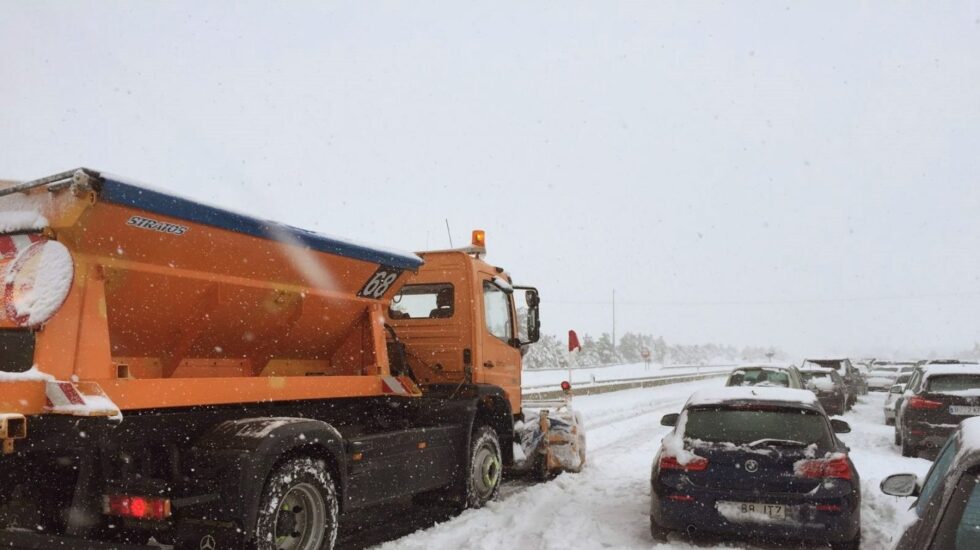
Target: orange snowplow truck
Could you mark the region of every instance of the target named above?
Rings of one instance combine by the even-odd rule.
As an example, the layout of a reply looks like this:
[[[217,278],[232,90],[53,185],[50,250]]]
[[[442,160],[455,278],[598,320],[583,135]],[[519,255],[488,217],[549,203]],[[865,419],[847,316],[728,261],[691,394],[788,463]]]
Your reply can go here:
[[[0,185],[0,273],[4,287],[0,319],[0,545],[17,547],[116,548],[165,543],[180,548],[320,549],[335,546],[340,518],[368,506],[409,497],[432,498],[461,507],[479,507],[496,496],[504,470],[515,463],[515,422],[521,420],[521,349],[539,339],[538,294],[534,288],[512,286],[509,274],[483,261],[483,232],[474,232],[474,245],[465,249],[409,254],[361,245],[200,204],[90,170],[80,169],[25,183]],[[526,309],[527,323],[518,323],[518,309]]]

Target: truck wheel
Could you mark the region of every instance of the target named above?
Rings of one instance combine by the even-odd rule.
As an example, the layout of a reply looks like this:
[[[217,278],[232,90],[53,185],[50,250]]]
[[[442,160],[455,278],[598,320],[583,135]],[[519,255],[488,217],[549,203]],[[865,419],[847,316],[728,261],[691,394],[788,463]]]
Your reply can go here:
[[[329,550],[335,547],[338,529],[338,501],[333,480],[322,461],[304,457],[290,460],[277,467],[270,475],[265,485],[259,506],[259,513],[256,528],[256,548],[262,550]]]
[[[496,432],[488,426],[483,426],[476,430],[473,435],[470,448],[470,466],[466,481],[466,505],[471,508],[480,508],[497,496],[503,471],[501,450]]]

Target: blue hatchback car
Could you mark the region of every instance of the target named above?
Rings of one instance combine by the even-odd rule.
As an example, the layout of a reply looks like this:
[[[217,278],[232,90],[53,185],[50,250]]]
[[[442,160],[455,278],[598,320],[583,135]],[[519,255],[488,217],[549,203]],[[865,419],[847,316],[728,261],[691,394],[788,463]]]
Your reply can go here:
[[[837,549],[855,549],[860,547],[860,480],[846,448],[836,435],[851,430],[845,421],[829,418],[811,391],[783,388],[733,387],[696,392],[686,403],[681,413],[663,416],[662,424],[675,427],[664,439],[652,466],[651,532],[655,540],[665,541],[670,531],[826,543]]]

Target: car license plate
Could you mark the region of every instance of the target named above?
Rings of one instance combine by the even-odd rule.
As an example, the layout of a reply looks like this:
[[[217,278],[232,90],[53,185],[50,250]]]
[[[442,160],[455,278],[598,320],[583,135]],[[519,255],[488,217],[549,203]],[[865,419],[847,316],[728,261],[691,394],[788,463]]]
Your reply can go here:
[[[746,518],[757,518],[761,515],[770,519],[784,520],[786,516],[786,505],[760,503],[732,502],[719,502],[734,516],[742,516]]]
[[[967,416],[980,416],[980,406],[971,406],[953,405],[949,407],[949,411],[952,415]]]

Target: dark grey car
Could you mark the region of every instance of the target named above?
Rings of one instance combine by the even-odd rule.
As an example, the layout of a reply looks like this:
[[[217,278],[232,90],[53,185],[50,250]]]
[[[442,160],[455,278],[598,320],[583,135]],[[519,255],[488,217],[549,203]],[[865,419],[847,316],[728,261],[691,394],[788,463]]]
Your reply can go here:
[[[980,417],[965,419],[946,442],[925,479],[920,483],[915,474],[894,474],[881,482],[881,492],[894,496],[918,496],[913,508],[917,520],[906,529],[895,550],[941,549],[946,550],[975,550],[980,548]]]
[[[867,394],[867,385],[857,368],[853,366],[850,360],[846,358],[838,359],[809,359],[805,360],[801,368],[813,367],[828,368],[835,370],[843,378],[848,390],[848,400],[845,408],[849,409],[857,402],[857,395]]]

